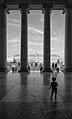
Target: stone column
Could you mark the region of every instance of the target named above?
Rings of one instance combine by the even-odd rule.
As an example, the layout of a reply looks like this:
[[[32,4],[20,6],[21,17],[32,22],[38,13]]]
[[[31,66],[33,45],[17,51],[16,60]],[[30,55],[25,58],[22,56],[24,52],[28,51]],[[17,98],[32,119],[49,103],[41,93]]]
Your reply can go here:
[[[6,38],[6,8],[2,5],[0,5],[0,72],[5,72],[7,69],[7,46],[6,41],[7,43]]]
[[[50,11],[51,13],[50,8],[49,6],[45,6],[44,9],[44,70],[42,71],[47,72],[52,72],[50,66]]]
[[[65,19],[65,71],[70,72],[72,71],[72,7],[67,6],[69,7],[66,8]]]
[[[27,32],[28,32],[27,29],[27,8],[29,8],[25,5],[26,6],[22,6],[20,7],[21,11],[21,66],[19,72],[27,72],[28,71],[27,68],[27,61],[28,55],[27,57],[28,53],[28,49],[27,44],[28,46]]]

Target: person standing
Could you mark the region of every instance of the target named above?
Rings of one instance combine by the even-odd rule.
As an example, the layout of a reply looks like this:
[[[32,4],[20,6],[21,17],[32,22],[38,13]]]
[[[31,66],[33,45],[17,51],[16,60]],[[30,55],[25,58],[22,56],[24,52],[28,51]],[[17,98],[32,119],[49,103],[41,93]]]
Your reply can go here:
[[[55,102],[57,99],[57,89],[58,83],[56,82],[56,78],[54,77],[52,77],[52,81],[50,85],[49,90],[51,89],[51,102],[52,100],[54,92],[55,94]]]

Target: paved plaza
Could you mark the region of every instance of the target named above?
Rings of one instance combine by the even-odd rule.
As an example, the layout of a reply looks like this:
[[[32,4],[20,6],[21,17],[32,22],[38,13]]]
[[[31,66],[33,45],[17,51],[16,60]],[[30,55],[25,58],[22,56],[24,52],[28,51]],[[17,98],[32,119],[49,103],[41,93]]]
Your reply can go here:
[[[72,73],[64,73],[60,71],[58,74],[57,72],[51,73],[41,73],[38,71],[33,71],[29,73],[16,73],[8,72],[7,74],[5,73],[0,73],[0,119],[72,119]],[[50,92],[49,87],[51,80],[52,76],[54,76],[57,78],[58,86],[57,102],[55,102],[54,96],[52,103],[50,100]]]

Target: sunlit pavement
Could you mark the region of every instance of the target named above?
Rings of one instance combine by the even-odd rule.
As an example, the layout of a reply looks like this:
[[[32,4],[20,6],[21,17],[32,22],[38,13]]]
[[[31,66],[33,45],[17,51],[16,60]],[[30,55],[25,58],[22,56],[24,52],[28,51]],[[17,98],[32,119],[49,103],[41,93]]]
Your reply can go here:
[[[10,72],[6,74],[7,73],[0,73],[0,119],[72,119],[72,73],[64,73],[60,71],[58,74],[57,72],[51,73],[41,73],[37,71],[32,72],[28,73],[14,73]],[[57,102],[55,102],[54,97],[52,103],[50,100],[50,92],[49,87],[51,80],[52,76],[54,76],[57,78],[58,86]]]

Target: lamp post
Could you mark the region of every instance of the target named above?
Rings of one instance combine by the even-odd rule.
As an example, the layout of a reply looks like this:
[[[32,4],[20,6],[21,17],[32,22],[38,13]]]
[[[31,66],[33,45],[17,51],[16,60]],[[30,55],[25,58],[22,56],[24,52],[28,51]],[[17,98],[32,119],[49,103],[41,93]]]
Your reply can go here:
[[[36,51],[36,64],[38,61],[38,55]]]

